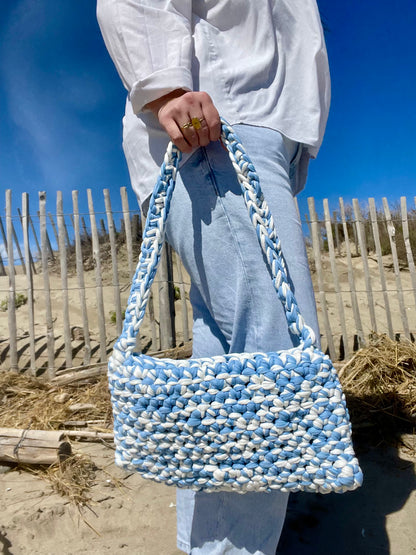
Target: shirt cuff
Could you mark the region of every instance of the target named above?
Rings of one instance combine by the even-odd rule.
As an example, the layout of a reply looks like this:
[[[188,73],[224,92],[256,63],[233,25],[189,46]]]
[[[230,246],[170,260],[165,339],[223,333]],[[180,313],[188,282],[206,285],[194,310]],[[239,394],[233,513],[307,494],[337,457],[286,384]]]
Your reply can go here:
[[[155,72],[134,84],[130,92],[130,99],[133,110],[136,115],[142,112],[144,106],[176,89],[183,89],[193,91],[193,84],[192,75],[189,69],[185,67],[175,67],[161,70]]]

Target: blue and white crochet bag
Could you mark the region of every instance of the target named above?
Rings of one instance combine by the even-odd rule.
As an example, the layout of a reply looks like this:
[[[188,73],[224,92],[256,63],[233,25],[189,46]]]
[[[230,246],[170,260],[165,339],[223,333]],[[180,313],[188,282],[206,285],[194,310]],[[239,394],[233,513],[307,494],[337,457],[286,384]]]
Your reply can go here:
[[[352,446],[350,422],[344,396],[337,374],[329,357],[314,346],[314,332],[304,322],[289,284],[284,261],[272,217],[262,194],[255,169],[230,126],[223,121],[222,139],[228,150],[242,189],[249,214],[270,267],[277,293],[284,307],[290,331],[301,339],[299,346],[278,352],[236,353],[209,358],[182,360],[158,359],[133,352],[164,241],[164,232],[181,152],[170,143],[150,203],[139,261],[132,285],[122,333],[115,345],[109,364],[109,382],[113,411],[117,465],[129,470],[136,470],[144,477],[175,486],[207,491],[230,490],[239,492],[280,490],[284,491],[343,492],[360,487],[362,474]]]

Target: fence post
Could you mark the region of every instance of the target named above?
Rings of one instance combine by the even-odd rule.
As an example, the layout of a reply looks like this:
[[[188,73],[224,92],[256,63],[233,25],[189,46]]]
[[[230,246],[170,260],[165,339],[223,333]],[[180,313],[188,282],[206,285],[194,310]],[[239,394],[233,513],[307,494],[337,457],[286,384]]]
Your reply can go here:
[[[401,196],[401,209],[402,221],[403,235],[405,246],[409,270],[411,278],[412,285],[414,298],[416,308],[416,276],[414,260],[411,246],[410,239],[408,220],[408,215],[406,197]]]
[[[121,187],[120,190],[122,205],[124,225],[128,263],[129,274],[131,280],[135,270],[133,262],[132,232],[129,207],[126,187]]]
[[[33,262],[30,251],[29,242],[29,224],[28,220],[29,216],[29,197],[28,193],[22,193],[22,210],[23,214],[21,218],[23,233],[26,270],[27,294],[28,300],[27,304],[28,312],[29,341],[30,349],[30,373],[35,376],[36,370],[35,332],[34,323],[34,300],[33,281],[32,266]]]
[[[329,208],[328,199],[324,199],[323,203],[324,209],[325,225],[327,234],[328,250],[330,262],[338,308],[338,312],[340,320],[343,341],[344,351],[344,357],[348,359],[349,355],[348,337],[345,319],[342,297],[336,265],[334,245],[332,232],[331,219]]]
[[[31,270],[33,274],[36,274],[36,270],[34,262],[30,248],[29,235],[26,236],[28,237],[28,243],[29,249],[28,253],[29,257],[29,262],[31,266]],[[23,234],[24,235],[25,235],[25,231],[23,225],[23,218],[22,213],[18,207],[17,209],[22,228]],[[28,220],[26,223],[27,229],[27,233],[28,234],[29,224]],[[23,205],[23,195],[28,193],[23,193],[22,196],[22,207]],[[27,201],[24,202],[29,202],[29,198],[27,196]],[[26,252],[25,254],[25,259],[26,257]]]
[[[83,261],[80,228],[80,220],[78,204],[78,191],[72,191],[73,211],[74,212],[73,216],[76,257],[76,266],[78,282],[80,303],[81,307],[83,324],[85,352],[84,353],[84,364],[89,364],[91,357],[91,349],[89,329],[88,316],[86,303],[85,290],[84,276]]]
[[[187,307],[185,285],[184,287],[182,268],[182,261],[177,253],[173,253],[173,255],[176,260],[176,264],[179,284],[179,288],[181,301],[182,323],[183,334],[184,342],[188,342],[190,338],[189,335],[189,327]]]
[[[358,201],[357,199],[353,199],[353,207],[356,223],[356,227],[361,254],[361,258],[363,265],[366,286],[368,303],[372,331],[377,332],[377,324],[375,315],[373,295],[371,281],[371,279],[368,262],[367,249],[362,222],[362,217]]]
[[[353,270],[351,250],[344,204],[342,197],[340,197],[339,200],[341,219],[342,223],[346,250],[348,271],[348,278],[350,290],[352,306],[359,348],[365,346],[365,341],[357,297],[355,286],[354,274]]]
[[[395,238],[395,228],[392,221],[387,199],[385,196],[382,200],[386,219],[389,238],[393,261],[394,270],[396,281],[397,294],[401,318],[405,337],[410,340],[410,334],[407,317],[404,301],[402,287],[401,283],[399,263],[397,253]]]
[[[375,202],[374,198],[369,198],[368,200],[369,204],[370,216],[375,247],[378,264],[381,285],[385,307],[388,333],[390,338],[394,340],[394,335],[388,294],[386,281],[382,257],[382,253],[380,240]]]
[[[105,206],[107,218],[107,222],[109,233],[111,253],[112,263],[112,280],[116,317],[116,326],[117,334],[120,335],[122,330],[122,322],[123,318],[122,315],[120,291],[118,280],[117,246],[116,245],[115,228],[111,206],[111,202],[108,189],[104,189],[104,194]]]
[[[91,189],[87,189],[89,214],[90,219],[92,240],[93,257],[95,270],[96,292],[96,298],[99,322],[100,346],[100,361],[103,362],[107,360],[106,343],[106,336],[105,317],[103,296],[102,277],[99,240],[94,209]]]
[[[172,267],[172,257],[170,256],[169,249],[165,243],[161,254],[161,258],[158,271],[159,275],[159,312],[160,334],[160,348],[163,350],[171,348],[175,346],[175,330],[174,307],[174,301],[172,293],[173,286]]]
[[[14,371],[18,371],[17,340],[16,315],[15,296],[16,292],[15,283],[14,254],[13,250],[12,225],[12,192],[9,188],[6,192],[6,218],[7,240],[4,242],[7,244],[8,260],[9,289],[8,304],[8,322],[10,338],[10,369]]]
[[[39,194],[39,212],[41,236],[42,268],[44,288],[46,312],[47,343],[48,359],[47,377],[51,380],[55,375],[54,332],[51,304],[50,287],[48,263],[48,252],[50,248],[50,243],[47,235],[46,222],[46,192],[42,190]]]
[[[339,235],[337,212],[335,209],[333,212],[333,220],[335,235],[335,248],[336,246],[338,256],[341,256],[341,249]]]
[[[69,311],[68,286],[67,259],[67,232],[64,219],[62,193],[61,191],[57,191],[57,202],[56,206],[58,230],[58,240],[60,259],[61,280],[63,300],[63,319],[64,333],[65,355],[65,363],[67,368],[72,367],[72,354],[71,335]]]
[[[45,214],[45,244],[47,249],[49,253],[49,259],[50,257],[53,262],[55,260],[51,243],[48,232],[47,233],[46,222],[46,212]],[[42,243],[42,239],[41,237],[42,253],[45,247]],[[38,216],[40,219],[40,211],[38,211]]]
[[[320,224],[319,224],[315,208],[314,197],[308,197],[308,203],[311,225],[313,250],[314,258],[318,281],[319,295],[324,323],[326,337],[329,351],[331,358],[335,360],[336,356],[335,348],[329,318],[325,293],[325,290],[321,260],[321,252],[320,248],[321,240]]]

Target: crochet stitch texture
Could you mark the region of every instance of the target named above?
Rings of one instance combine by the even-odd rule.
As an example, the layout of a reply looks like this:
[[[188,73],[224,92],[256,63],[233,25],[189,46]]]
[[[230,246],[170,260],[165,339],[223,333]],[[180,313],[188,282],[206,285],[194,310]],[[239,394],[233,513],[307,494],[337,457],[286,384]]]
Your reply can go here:
[[[359,487],[362,482],[362,473],[352,447],[350,422],[343,392],[335,369],[330,359],[316,347],[314,332],[304,322],[289,284],[284,260],[271,214],[263,197],[256,171],[231,127],[222,119],[222,139],[228,150],[243,192],[250,218],[256,230],[260,245],[267,259],[275,288],[284,308],[290,332],[299,337],[299,345],[290,349],[269,353],[236,353],[206,358],[184,360],[156,359],[146,355],[134,353],[135,339],[144,315],[151,285],[155,276],[164,240],[164,232],[181,152],[170,142],[150,204],[139,261],[131,290],[122,333],[115,345],[109,364],[109,384],[113,409],[117,465],[140,472],[142,476],[171,485],[206,491],[230,490],[239,492],[280,490],[284,491],[343,492]]]

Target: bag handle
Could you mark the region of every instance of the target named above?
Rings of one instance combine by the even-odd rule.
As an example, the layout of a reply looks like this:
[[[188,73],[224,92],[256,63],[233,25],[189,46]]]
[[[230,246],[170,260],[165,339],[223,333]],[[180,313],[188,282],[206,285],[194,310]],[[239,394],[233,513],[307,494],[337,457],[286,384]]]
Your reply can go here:
[[[135,349],[135,339],[144,316],[151,286],[154,280],[165,238],[165,228],[181,155],[179,149],[170,142],[167,149],[158,179],[150,201],[141,248],[141,253],[132,284],[122,332],[114,347],[113,356],[114,362],[122,363]],[[260,187],[258,175],[252,163],[232,128],[225,120],[221,119],[222,127],[221,138],[228,151],[239,181],[250,218],[255,228],[259,242],[269,264],[275,289],[284,307],[289,330],[293,334],[299,336],[303,346],[307,347],[315,343],[315,335],[312,329],[304,322],[288,280],[286,267],[273,219]]]

